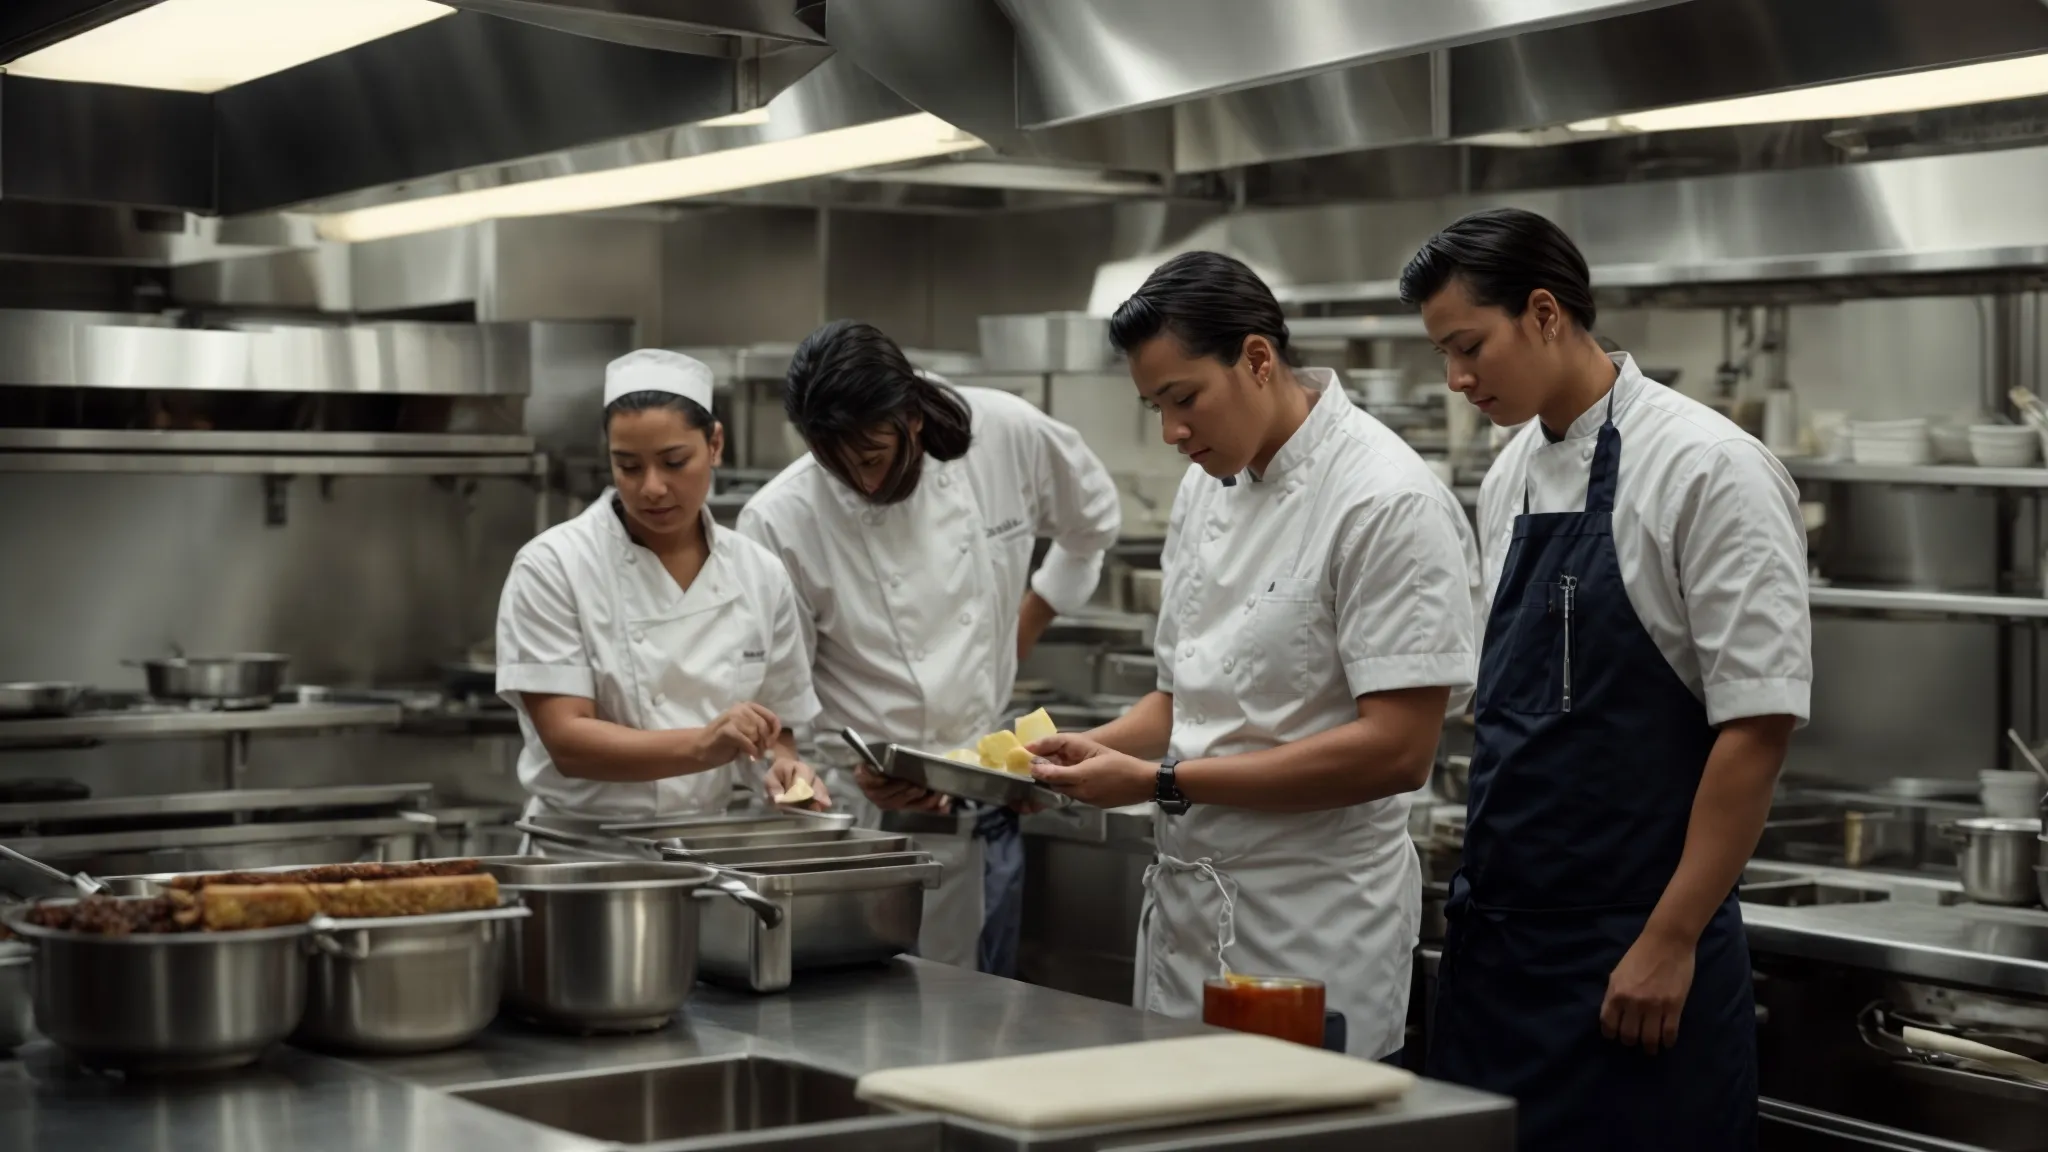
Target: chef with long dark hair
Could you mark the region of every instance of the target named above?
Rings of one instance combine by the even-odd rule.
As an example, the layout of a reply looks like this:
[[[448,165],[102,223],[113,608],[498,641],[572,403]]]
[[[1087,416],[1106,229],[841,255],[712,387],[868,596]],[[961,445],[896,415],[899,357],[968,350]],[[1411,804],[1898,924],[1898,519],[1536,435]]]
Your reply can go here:
[[[1529,211],[1495,210],[1464,217],[1428,241],[1405,269],[1400,285],[1444,359],[1448,383],[1500,426],[1525,425],[1499,456],[1481,488],[1480,540],[1491,597],[1479,673],[1463,864],[1452,884],[1429,1073],[1514,1097],[1525,1150],[1745,1149],[1755,1146],[1757,1076],[1750,962],[1735,887],[1760,835],[1791,732],[1808,714],[1812,674],[1805,543],[1794,484],[1769,451],[1718,413],[1644,376],[1630,355],[1602,351],[1586,260],[1559,227]]]

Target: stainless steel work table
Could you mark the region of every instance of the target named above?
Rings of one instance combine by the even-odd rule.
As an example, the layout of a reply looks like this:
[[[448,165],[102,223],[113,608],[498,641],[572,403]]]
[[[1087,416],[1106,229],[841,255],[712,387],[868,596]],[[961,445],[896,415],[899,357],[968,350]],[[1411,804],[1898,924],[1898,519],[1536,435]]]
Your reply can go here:
[[[1742,912],[1753,953],[1793,956],[1893,974],[1903,977],[2022,997],[2048,998],[2048,912],[1967,904],[1945,905],[1895,901],[1831,904],[1802,907],[1774,907],[1745,903]]]
[[[1187,1035],[1200,1026],[1058,992],[906,958],[881,967],[807,976],[787,993],[762,997],[699,987],[684,1018],[659,1033],[576,1039],[501,1021],[467,1047],[424,1056],[341,1060],[281,1047],[253,1070],[198,1081],[124,1083],[71,1070],[47,1044],[32,1045],[19,1060],[0,1062],[0,1147],[15,1152],[290,1150],[294,1152],[590,1152],[614,1146],[553,1131],[447,1094],[489,1083],[744,1055],[779,1058],[848,1076],[897,1065],[950,1062]],[[1311,1150],[1350,1148],[1369,1130],[1375,1148],[1455,1152],[1512,1147],[1512,1107],[1508,1100],[1424,1080],[1403,1101],[1384,1107],[1127,1135],[1098,1146],[1157,1150],[1238,1146]],[[974,1139],[938,1141],[936,1121],[870,1121],[868,1135],[818,1141],[805,1147],[975,1149],[1000,1147]],[[766,1149],[803,1129],[774,1129],[732,1136],[731,1145]],[[910,1141],[921,1124],[934,1143]]]

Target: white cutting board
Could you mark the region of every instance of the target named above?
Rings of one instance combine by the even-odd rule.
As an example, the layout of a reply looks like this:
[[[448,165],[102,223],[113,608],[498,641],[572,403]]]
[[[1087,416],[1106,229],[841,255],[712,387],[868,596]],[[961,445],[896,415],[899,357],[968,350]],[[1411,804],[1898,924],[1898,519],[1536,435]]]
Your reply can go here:
[[[1405,1070],[1262,1036],[1228,1033],[933,1066],[899,1068],[870,1073],[859,1080],[856,1094],[864,1101],[914,1110],[944,1112],[1023,1131],[1146,1123],[1188,1123],[1375,1104],[1400,1098],[1417,1079]]]

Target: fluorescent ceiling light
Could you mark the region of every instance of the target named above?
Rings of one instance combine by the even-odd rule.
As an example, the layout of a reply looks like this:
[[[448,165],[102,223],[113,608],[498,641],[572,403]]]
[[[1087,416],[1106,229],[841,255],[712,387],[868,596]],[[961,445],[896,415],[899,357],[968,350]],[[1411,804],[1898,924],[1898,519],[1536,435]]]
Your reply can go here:
[[[1101,195],[1157,196],[1165,189],[1162,180],[1145,175],[1047,165],[991,161],[962,161],[915,168],[882,170],[846,175],[843,179],[865,182],[963,187]]]
[[[771,118],[767,105],[753,109],[699,121],[696,126],[717,128],[724,127],[756,127],[770,124]]]
[[[1646,111],[1568,124],[1572,132],[1661,132],[1751,124],[1848,119],[2022,98],[2048,93],[2048,54],[2022,57]]]
[[[658,162],[529,181],[373,206],[320,217],[318,232],[325,240],[357,242],[447,228],[498,218],[566,214],[690,198],[977,149],[983,142],[926,112],[866,124]]]
[[[7,73],[38,78],[208,93],[280,71],[452,14],[455,8],[428,0],[164,0],[30,54],[5,65]]]

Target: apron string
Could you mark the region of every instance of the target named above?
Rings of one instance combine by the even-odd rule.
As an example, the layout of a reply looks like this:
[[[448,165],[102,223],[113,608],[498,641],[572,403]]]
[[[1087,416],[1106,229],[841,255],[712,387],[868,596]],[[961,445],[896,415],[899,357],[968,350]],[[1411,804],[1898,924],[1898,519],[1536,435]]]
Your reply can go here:
[[[1235,944],[1235,904],[1234,881],[1216,868],[1213,859],[1205,856],[1191,862],[1160,853],[1155,862],[1147,867],[1142,882],[1148,889],[1162,869],[1177,872],[1198,872],[1216,886],[1222,902],[1217,921],[1217,934],[1216,938],[1218,978],[1228,977],[1229,969],[1224,957],[1226,950]]]

